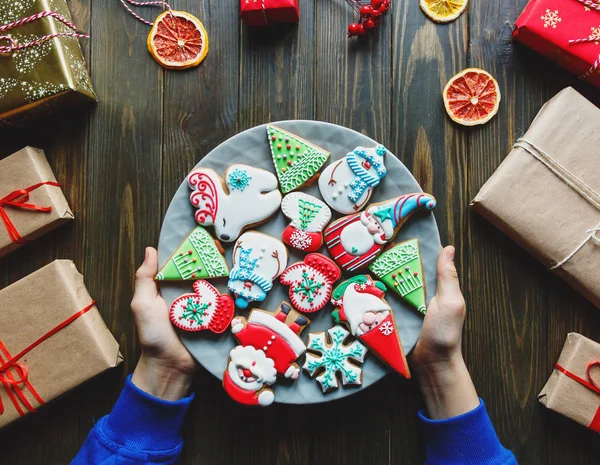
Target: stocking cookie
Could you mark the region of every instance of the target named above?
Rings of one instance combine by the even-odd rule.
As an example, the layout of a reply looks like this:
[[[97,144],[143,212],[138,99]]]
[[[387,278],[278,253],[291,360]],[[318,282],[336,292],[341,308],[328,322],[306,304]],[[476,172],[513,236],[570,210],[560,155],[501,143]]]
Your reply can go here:
[[[365,267],[371,263],[379,254],[387,243],[392,240],[409,218],[421,207],[431,211],[436,205],[436,199],[429,194],[418,193],[404,195],[382,202],[373,204],[364,212],[344,217],[329,225],[325,232],[326,245],[331,255],[344,271],[353,272]]]
[[[194,293],[189,294],[185,294],[176,299],[171,306],[169,315],[172,322],[175,326],[185,331],[194,332],[208,330],[214,333],[219,334],[223,333],[228,327],[234,315],[234,308],[233,299],[228,295],[221,295],[215,287],[205,280],[198,280],[193,285]]]
[[[410,373],[400,340],[394,316],[390,306],[385,300],[386,286],[378,281],[373,281],[369,275],[358,275],[340,284],[333,292],[332,301],[335,309],[332,315],[336,323],[343,322],[349,327],[350,333],[367,346],[369,350],[390,367],[407,378],[410,378]]]
[[[411,239],[397,245],[381,254],[368,268],[391,289],[399,295],[407,302],[424,315],[426,312],[426,287],[418,240],[416,239]]]
[[[280,185],[281,191],[285,194],[302,187],[311,184],[318,175],[319,170],[323,167],[330,155],[327,151],[289,132],[268,124],[267,131],[272,157]]]
[[[341,376],[343,385],[362,385],[362,369],[356,365],[363,362],[368,351],[364,345],[355,340],[348,344],[343,344],[350,334],[343,326],[337,325],[326,332],[316,333],[309,333],[307,348],[306,360],[303,369],[307,371],[312,378],[316,375],[316,380],[320,385],[324,393],[338,388],[338,372]]]
[[[223,179],[213,170],[208,168],[200,168],[191,172],[188,177],[188,184],[192,192],[190,196],[190,203],[197,208],[195,219],[201,226],[214,226],[216,237],[225,242],[235,241],[243,230],[252,226],[262,223],[272,216],[281,204],[281,194],[277,188],[277,180],[275,176],[267,171],[246,165],[237,164],[231,166],[225,171]]]
[[[219,246],[205,229],[201,226],[197,226],[175,251],[160,270],[155,279],[159,281],[179,281],[226,277],[230,274],[228,268]]]
[[[331,218],[331,211],[325,203],[318,199],[310,195],[298,192],[288,194],[284,197],[281,204],[281,208],[285,216],[289,218],[291,222],[284,230],[282,234],[282,238],[285,243],[294,248],[306,252],[315,252],[319,251],[323,244],[323,230],[329,222]]]
[[[319,189],[324,200],[331,208],[343,214],[355,213],[363,209],[370,199],[374,188],[378,185],[387,172],[384,163],[384,157],[387,151],[383,145],[379,145],[374,148],[358,147],[348,154],[342,159],[329,165],[323,172],[319,179]]]
[[[242,317],[235,317],[231,324],[231,332],[240,345],[236,346],[230,353],[223,379],[224,389],[232,399],[242,404],[268,406],[274,401],[274,393],[269,387],[276,382],[277,375],[294,380],[299,377],[299,368],[295,361],[306,352],[306,346],[299,336],[304,327],[310,323],[308,319],[292,310],[289,304],[282,302],[275,314],[261,310],[253,310],[247,320]]]
[[[233,266],[229,276],[228,288],[236,297],[235,303],[238,308],[245,309],[250,302],[257,302],[264,301],[268,293],[273,286],[273,282],[286,269],[288,258],[288,253],[284,244],[276,238],[254,231],[249,231],[240,236],[234,247],[232,256]]]
[[[293,305],[297,310],[308,313],[319,311],[329,302],[331,295],[334,283],[339,280],[341,276],[341,272],[337,265],[331,260],[323,255],[314,253],[306,256],[303,262],[294,263],[283,272],[280,278],[280,282],[284,285],[289,286],[289,296]]]

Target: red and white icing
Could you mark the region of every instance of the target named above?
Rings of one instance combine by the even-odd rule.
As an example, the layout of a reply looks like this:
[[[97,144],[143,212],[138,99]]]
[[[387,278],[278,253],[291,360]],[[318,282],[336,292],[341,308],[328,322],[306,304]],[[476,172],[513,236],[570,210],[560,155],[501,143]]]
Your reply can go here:
[[[282,238],[285,243],[294,248],[306,252],[315,252],[319,251],[323,244],[323,235],[322,231],[329,222],[331,218],[331,211],[327,205],[319,199],[310,195],[300,192],[293,192],[284,197],[281,204],[281,208],[285,216],[291,220],[290,224],[285,228],[282,234]]]

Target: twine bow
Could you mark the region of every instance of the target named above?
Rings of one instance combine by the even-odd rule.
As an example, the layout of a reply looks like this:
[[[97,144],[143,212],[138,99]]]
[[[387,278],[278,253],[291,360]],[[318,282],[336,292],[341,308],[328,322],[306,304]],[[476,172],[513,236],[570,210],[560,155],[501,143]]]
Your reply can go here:
[[[47,181],[35,184],[27,188],[13,191],[3,198],[0,198],[0,216],[9,235],[12,241],[22,244],[26,242],[21,236],[5,210],[6,207],[11,207],[41,213],[50,213],[53,207],[41,207],[31,203],[27,203],[30,197],[29,194],[33,191],[44,185],[59,187],[59,183]]]
[[[558,371],[564,374],[568,377],[589,389],[599,395],[600,395],[600,381],[598,382],[593,378],[591,372],[594,367],[600,367],[600,359],[589,363],[586,370],[587,380],[576,375],[557,363],[555,367]],[[600,407],[599,407],[592,420],[589,426],[593,431],[600,432]]]

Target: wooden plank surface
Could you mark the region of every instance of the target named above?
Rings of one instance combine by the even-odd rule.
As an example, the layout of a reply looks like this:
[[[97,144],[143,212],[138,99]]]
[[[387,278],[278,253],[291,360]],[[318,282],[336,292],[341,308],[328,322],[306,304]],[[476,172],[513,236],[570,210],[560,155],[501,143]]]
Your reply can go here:
[[[514,451],[521,465],[596,465],[600,452],[596,435],[544,409],[535,398],[547,378],[569,331],[577,331],[600,341],[600,312],[489,224],[469,212],[468,203],[506,155],[515,139],[524,132],[542,104],[559,90],[571,84],[599,105],[600,92],[510,40],[511,27],[527,0],[473,2],[465,14],[452,24],[439,26],[426,19],[416,2],[397,2],[369,41],[347,40],[346,27],[357,18],[342,0],[302,2],[299,26],[278,26],[263,30],[240,25],[237,2],[175,0],[172,7],[195,14],[205,22],[211,41],[209,56],[201,67],[181,73],[162,70],[146,52],[147,27],[124,12],[117,0],[71,0],[71,8],[80,29],[92,32],[92,41],[82,41],[100,102],[90,115],[63,122],[61,129],[31,134],[13,134],[0,146],[0,157],[27,143],[43,146],[76,215],[76,221],[0,260],[0,286],[4,287],[56,258],[72,258],[81,270],[109,328],[119,341],[126,360],[123,366],[92,381],[26,419],[0,432],[1,464],[68,464],[96,420],[110,411],[126,375],[133,370],[139,351],[129,311],[134,272],[147,245],[157,245],[162,219],[174,192],[189,170],[215,146],[241,130],[270,121],[286,119],[318,119],[350,127],[382,142],[406,164],[424,188],[440,200],[435,214],[443,242],[457,245],[457,264],[469,310],[464,339],[464,353],[480,396],[484,398],[501,440]],[[183,464],[278,464],[418,464],[424,461],[424,446],[415,415],[422,404],[416,385],[390,376],[368,390],[340,402],[306,408],[278,407],[260,410],[239,409],[226,397],[217,381],[203,369],[194,382],[198,395],[185,422]],[[439,93],[450,76],[468,66],[484,67],[497,77],[504,97],[499,115],[483,128],[463,129],[447,119]],[[158,10],[149,8],[138,10],[151,20]]]

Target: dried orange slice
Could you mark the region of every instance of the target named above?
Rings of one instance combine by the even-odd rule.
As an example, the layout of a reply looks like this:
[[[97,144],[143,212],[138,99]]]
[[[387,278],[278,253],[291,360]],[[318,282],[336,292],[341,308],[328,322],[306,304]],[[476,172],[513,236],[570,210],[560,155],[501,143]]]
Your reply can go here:
[[[469,0],[420,0],[420,6],[426,15],[434,21],[441,23],[447,23],[456,20],[463,12],[466,8]]]
[[[464,126],[473,126],[487,123],[498,111],[501,98],[500,90],[497,81],[487,71],[476,68],[468,68],[452,77],[443,91],[443,99],[446,110],[451,119]]]
[[[207,33],[201,21],[188,12],[174,11],[166,11],[156,18],[148,37],[148,49],[155,60],[165,68],[174,69],[184,69],[197,66],[204,60],[209,50],[209,42]]]

